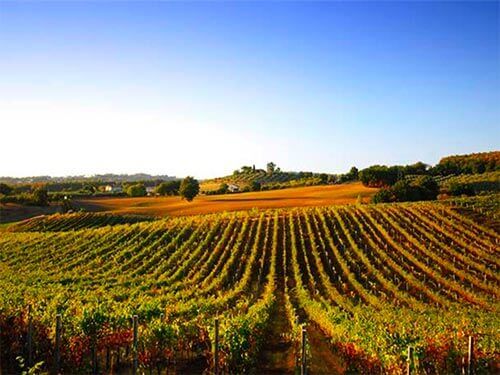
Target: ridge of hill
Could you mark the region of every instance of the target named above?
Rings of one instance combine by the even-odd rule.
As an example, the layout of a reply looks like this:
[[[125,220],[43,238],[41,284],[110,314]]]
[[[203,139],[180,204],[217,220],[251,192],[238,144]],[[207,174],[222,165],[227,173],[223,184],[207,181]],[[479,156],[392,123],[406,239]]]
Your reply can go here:
[[[261,185],[262,190],[290,187],[311,186],[335,181],[336,175],[331,174],[307,172],[287,172],[279,171],[268,172],[262,169],[253,169],[247,170],[243,169],[240,171],[236,171],[231,175],[205,180],[201,183],[201,190],[206,192],[219,189],[222,184],[235,185],[241,190],[245,191],[246,189],[251,190],[252,183],[257,183]]]

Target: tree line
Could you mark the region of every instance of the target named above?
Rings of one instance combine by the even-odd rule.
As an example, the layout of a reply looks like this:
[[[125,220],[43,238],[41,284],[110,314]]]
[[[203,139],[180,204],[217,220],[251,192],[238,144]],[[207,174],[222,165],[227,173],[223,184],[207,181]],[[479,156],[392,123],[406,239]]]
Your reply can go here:
[[[198,180],[197,180],[190,176],[188,176],[182,180],[173,180],[160,183],[155,189],[154,194],[164,196],[180,196],[188,201],[192,201],[199,193],[200,188]],[[126,190],[127,194],[132,197],[139,197],[147,195],[146,187],[143,183],[139,183],[128,186]]]
[[[445,177],[457,175],[482,174],[489,172],[500,171],[500,152],[491,152],[452,156],[442,158],[436,166],[430,166],[421,162],[405,166],[398,165],[392,166],[374,165],[359,171],[359,180],[366,186],[381,188],[373,198],[373,202],[391,202],[433,200],[439,195],[440,189],[435,177]],[[471,188],[466,189],[457,182],[453,182],[447,190],[451,195],[471,194]]]

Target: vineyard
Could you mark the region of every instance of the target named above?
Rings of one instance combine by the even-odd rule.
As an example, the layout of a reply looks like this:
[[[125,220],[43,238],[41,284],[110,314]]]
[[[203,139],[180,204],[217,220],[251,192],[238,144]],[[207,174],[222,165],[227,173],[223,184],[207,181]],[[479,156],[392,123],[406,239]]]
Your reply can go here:
[[[147,373],[200,373],[216,370],[220,373],[293,373],[303,362],[309,373],[403,373],[407,368],[407,347],[413,348],[409,366],[412,373],[433,374],[461,373],[467,368],[468,337],[474,337],[474,373],[499,373],[499,326],[499,233],[493,228],[478,223],[460,211],[457,201],[450,204],[426,203],[340,206],[227,213],[136,222],[138,218],[87,214],[55,215],[11,226],[0,234],[0,368],[7,373],[21,373],[20,366],[38,365],[43,370],[67,373],[121,373],[136,367]],[[301,354],[302,326],[307,334],[306,355]],[[216,335],[215,318],[219,323]]]
[[[9,226],[9,231],[20,232],[49,232],[72,231],[112,225],[125,224],[129,224],[153,220],[153,217],[134,215],[119,215],[104,213],[76,213],[61,215],[57,214],[50,216],[40,216],[30,219],[18,222],[13,225]]]

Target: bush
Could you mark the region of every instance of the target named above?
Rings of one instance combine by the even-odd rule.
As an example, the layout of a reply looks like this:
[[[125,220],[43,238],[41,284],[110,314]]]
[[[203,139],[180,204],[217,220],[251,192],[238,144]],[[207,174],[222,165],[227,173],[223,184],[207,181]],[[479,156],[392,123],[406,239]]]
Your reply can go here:
[[[437,182],[433,178],[429,176],[419,176],[412,182],[412,186],[416,187],[418,190],[418,196],[419,194],[418,200],[435,200],[439,192],[439,186]]]
[[[218,191],[218,193],[222,194],[226,194],[227,193],[229,188],[227,183],[222,183],[219,188]]]
[[[436,181],[431,176],[421,176],[410,182],[405,179],[397,182],[391,187],[383,188],[376,193],[372,199],[373,203],[394,202],[416,201],[429,200],[434,200],[437,198],[439,191],[439,187]]]
[[[393,195],[390,188],[381,188],[372,198],[372,202],[375,203],[385,203],[393,201]]]
[[[14,203],[33,206],[49,206],[49,197],[46,188],[37,188],[31,193],[23,193],[12,195],[4,195],[0,196],[0,203]]]
[[[449,193],[453,196],[460,196],[462,195],[471,196],[475,195],[475,192],[473,186],[469,184],[465,183],[460,183],[454,182],[449,185]]]
[[[146,195],[146,189],[144,185],[145,184],[136,184],[129,186],[127,189],[127,194],[132,197],[141,197]]]
[[[14,189],[10,186],[4,183],[0,183],[0,194],[7,195],[9,195],[12,191]]]
[[[48,206],[48,201],[49,201],[48,197],[48,193],[46,189],[44,188],[38,188],[34,190],[32,194],[33,198],[33,205],[40,206]]]
[[[261,189],[261,183],[255,180],[251,182],[250,187],[251,191],[260,191]]]
[[[156,193],[162,195],[169,195],[167,196],[179,195],[180,184],[181,184],[180,180],[172,180],[174,181],[169,181],[163,182],[156,187]]]

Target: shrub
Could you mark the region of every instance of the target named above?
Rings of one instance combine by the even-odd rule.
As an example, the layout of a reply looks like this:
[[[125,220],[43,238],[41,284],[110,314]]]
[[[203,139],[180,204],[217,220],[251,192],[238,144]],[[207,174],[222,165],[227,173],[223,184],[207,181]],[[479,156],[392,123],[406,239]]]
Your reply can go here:
[[[144,184],[136,184],[132,185],[127,188],[127,194],[132,197],[138,197],[145,196],[146,194],[146,190]]]

